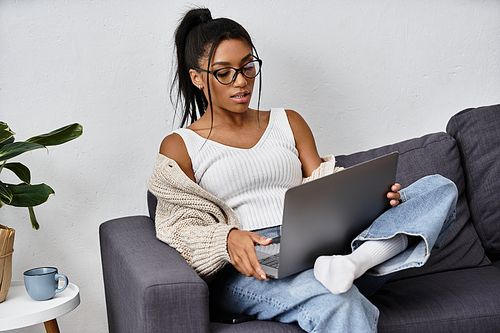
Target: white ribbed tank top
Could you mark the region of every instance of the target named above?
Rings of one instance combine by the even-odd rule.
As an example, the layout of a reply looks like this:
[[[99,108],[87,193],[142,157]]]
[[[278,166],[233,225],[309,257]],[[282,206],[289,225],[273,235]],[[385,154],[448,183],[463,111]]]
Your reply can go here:
[[[261,138],[255,146],[249,149],[236,148],[205,139],[189,129],[180,129],[173,131],[182,137],[190,157],[196,182],[203,188],[228,204],[236,213],[244,230],[254,230],[281,225],[285,192],[289,188],[302,183],[302,169],[295,143],[294,137],[284,109],[271,109],[270,119],[267,127]]]

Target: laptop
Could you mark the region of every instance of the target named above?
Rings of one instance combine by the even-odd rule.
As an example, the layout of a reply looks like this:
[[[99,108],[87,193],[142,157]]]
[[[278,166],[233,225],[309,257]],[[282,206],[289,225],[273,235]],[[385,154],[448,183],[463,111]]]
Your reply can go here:
[[[256,245],[256,252],[261,266],[268,277],[277,279],[286,277],[313,267],[317,257],[324,255],[342,255],[351,253],[351,243],[354,238],[371,225],[374,220],[384,212],[391,207],[386,196],[395,180],[399,152],[393,152],[310,182],[290,188],[285,195],[283,219],[281,229],[281,237],[274,239],[272,244],[268,246]]]

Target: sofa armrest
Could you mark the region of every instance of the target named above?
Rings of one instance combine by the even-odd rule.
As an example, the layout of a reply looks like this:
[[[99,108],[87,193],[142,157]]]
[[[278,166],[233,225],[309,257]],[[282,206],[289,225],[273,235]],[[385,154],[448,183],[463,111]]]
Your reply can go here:
[[[143,332],[209,332],[209,292],[206,284],[174,249],[157,239],[155,233],[154,221],[145,216],[131,216],[108,221],[101,224],[99,232],[109,331],[110,333]]]

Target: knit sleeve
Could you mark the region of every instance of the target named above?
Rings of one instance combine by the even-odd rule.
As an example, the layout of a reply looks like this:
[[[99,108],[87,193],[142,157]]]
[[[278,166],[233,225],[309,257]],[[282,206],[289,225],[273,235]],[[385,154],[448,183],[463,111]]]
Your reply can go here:
[[[325,176],[342,170],[345,168],[336,166],[335,167],[336,161],[333,155],[327,155],[329,156],[322,157],[322,162],[319,167],[312,172],[311,176],[307,177],[308,178],[303,178],[302,183],[305,183]]]
[[[188,177],[179,177],[178,171],[182,172],[175,163],[168,159],[159,157],[148,183],[149,190],[158,198],[155,222],[157,238],[175,248],[182,256],[204,280],[209,281],[213,275],[231,261],[227,249],[227,237],[230,230],[238,228],[238,224],[234,217],[230,216],[215,203],[200,196],[197,192],[196,186],[185,184],[190,181]]]

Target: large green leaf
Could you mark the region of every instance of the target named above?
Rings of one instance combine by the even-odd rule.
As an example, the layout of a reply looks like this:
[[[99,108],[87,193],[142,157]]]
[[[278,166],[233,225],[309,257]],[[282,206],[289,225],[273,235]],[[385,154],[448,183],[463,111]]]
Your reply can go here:
[[[15,140],[14,136],[11,137],[2,142],[0,142],[0,148],[6,145],[14,142]]]
[[[0,181],[0,202],[2,202],[6,204],[10,204],[12,200],[13,196],[13,194],[12,193],[4,183]]]
[[[30,184],[31,179],[30,172],[29,168],[24,165],[23,164],[18,162],[13,162],[15,163],[6,163],[4,166],[5,168],[10,170],[16,174],[19,178],[22,181],[27,184]]]
[[[36,218],[33,207],[28,207],[30,219],[32,226],[35,230],[38,230],[40,227]]]
[[[79,124],[75,123],[75,124],[68,125],[55,130],[49,133],[44,134],[36,136],[25,141],[29,142],[36,143],[46,146],[50,146],[59,145],[77,138],[82,135],[83,131],[83,127]]]
[[[37,143],[27,142],[15,142],[6,145],[0,148],[0,161],[4,161],[12,158],[22,154],[26,152],[31,151],[36,149],[45,148],[43,145]]]
[[[9,127],[6,123],[0,121],[0,143],[5,141],[12,137],[15,134]]]
[[[8,205],[19,207],[32,207],[37,206],[47,201],[50,195],[55,193],[53,189],[49,186],[45,184],[32,185],[24,184],[20,184],[16,185],[7,185],[7,187],[12,193],[13,197],[11,203]]]

